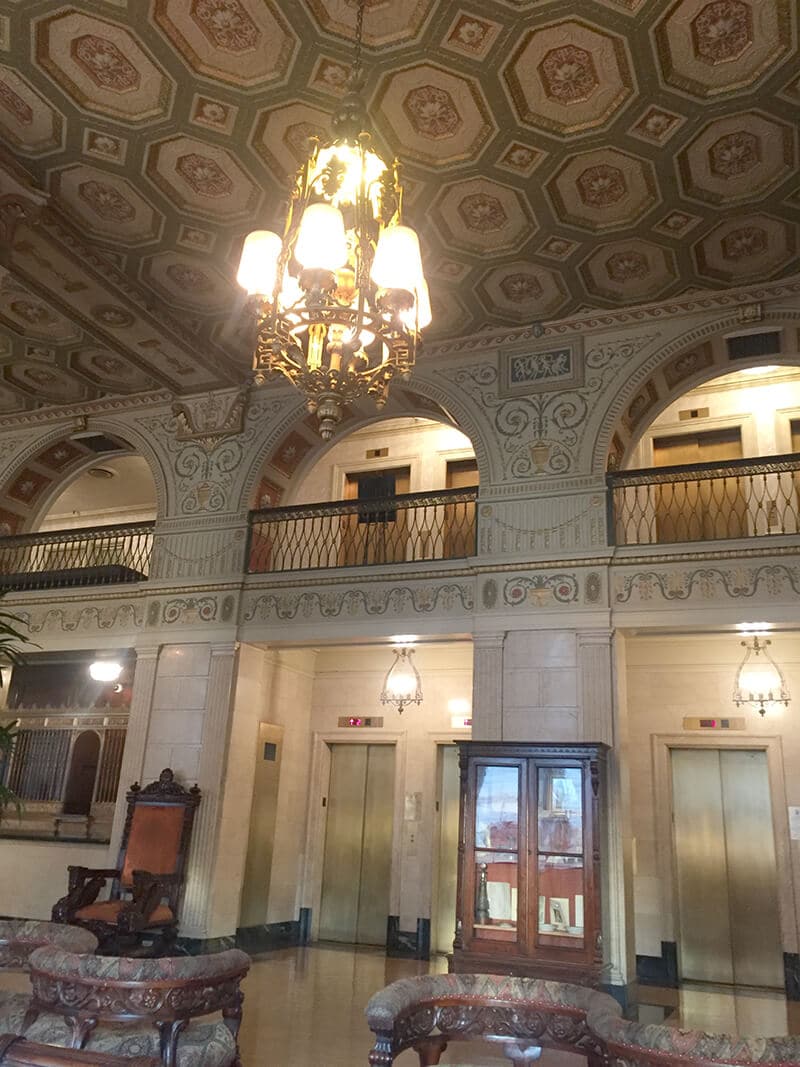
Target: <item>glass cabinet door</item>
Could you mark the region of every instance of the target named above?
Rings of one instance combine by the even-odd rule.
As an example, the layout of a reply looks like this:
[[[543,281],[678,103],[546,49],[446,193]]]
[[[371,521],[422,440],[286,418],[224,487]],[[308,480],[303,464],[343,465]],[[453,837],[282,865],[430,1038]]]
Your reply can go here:
[[[474,841],[474,896],[473,933],[476,938],[498,941],[517,941],[519,906],[520,792],[520,766],[477,764],[476,769]]]
[[[557,767],[540,765],[537,770],[537,840],[538,942],[544,945],[582,947],[584,942],[584,791],[583,772],[580,767]]]

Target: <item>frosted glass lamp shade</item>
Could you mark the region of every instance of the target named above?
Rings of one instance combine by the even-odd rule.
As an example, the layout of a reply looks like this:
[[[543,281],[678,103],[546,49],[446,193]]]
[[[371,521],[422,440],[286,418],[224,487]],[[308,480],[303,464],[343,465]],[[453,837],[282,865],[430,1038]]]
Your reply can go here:
[[[90,676],[93,680],[101,682],[116,682],[122,673],[122,666],[118,661],[110,660],[96,660],[90,664],[89,669]]]
[[[305,209],[300,224],[294,251],[295,257],[304,268],[330,271],[334,272],[345,264],[347,259],[347,246],[344,222],[341,212],[331,204],[321,202],[310,205]]]
[[[393,225],[383,230],[378,241],[371,271],[373,281],[382,289],[402,289],[413,293],[424,285],[424,278],[418,236],[414,230],[404,225]]]
[[[272,231],[258,230],[250,233],[244,241],[237,276],[237,282],[250,295],[271,295],[275,287],[277,266],[282,244],[280,237]]]
[[[385,678],[380,698],[382,704],[395,704],[400,714],[407,704],[412,703],[419,705],[423,698],[421,680],[418,672],[412,660],[413,648],[399,647],[394,649],[395,659]]]

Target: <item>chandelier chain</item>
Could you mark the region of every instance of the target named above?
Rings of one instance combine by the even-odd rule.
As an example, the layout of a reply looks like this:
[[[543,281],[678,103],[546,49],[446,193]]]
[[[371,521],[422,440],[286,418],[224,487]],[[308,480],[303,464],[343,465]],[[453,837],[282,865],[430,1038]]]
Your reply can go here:
[[[353,77],[354,81],[360,79],[362,73],[361,66],[361,61],[363,38],[363,29],[366,0],[359,0],[357,9],[355,46],[353,72]]]

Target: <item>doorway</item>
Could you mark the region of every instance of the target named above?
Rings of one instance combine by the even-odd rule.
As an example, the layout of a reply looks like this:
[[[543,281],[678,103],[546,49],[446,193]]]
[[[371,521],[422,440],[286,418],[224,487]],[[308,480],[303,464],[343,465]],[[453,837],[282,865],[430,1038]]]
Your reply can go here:
[[[327,799],[327,819],[324,851],[319,939],[353,944],[385,945],[389,912],[394,803],[395,747],[387,744],[331,744],[331,770]]]
[[[277,815],[278,792],[284,727],[260,721],[257,742],[256,763],[247,852],[242,888],[239,927],[259,926],[267,922],[267,916]]]
[[[95,731],[83,731],[76,739],[74,744],[64,791],[63,813],[67,815],[89,816],[91,809],[100,754],[100,737]]]
[[[445,954],[452,952],[455,930],[458,862],[459,800],[460,794],[459,751],[455,744],[438,745],[437,775],[438,857],[434,898],[435,904],[432,934],[432,948],[434,952]]]
[[[677,883],[680,976],[685,980],[775,988],[783,988],[784,980],[778,897],[778,878],[766,751],[760,749],[672,749],[673,833]]]

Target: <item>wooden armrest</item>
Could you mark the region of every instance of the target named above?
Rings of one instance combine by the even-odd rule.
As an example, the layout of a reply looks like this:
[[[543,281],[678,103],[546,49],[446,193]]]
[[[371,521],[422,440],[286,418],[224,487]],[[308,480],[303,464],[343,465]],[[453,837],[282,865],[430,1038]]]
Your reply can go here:
[[[88,868],[89,867],[70,865],[68,868],[69,886],[70,890],[79,885],[85,884],[88,880],[98,878],[106,879],[119,877],[122,872],[118,869]]]
[[[69,865],[68,870],[68,893],[58,900],[52,910],[52,921],[60,923],[72,923],[76,911],[95,902],[106,881],[111,878],[118,878],[121,872],[117,869],[90,868],[81,866]]]

